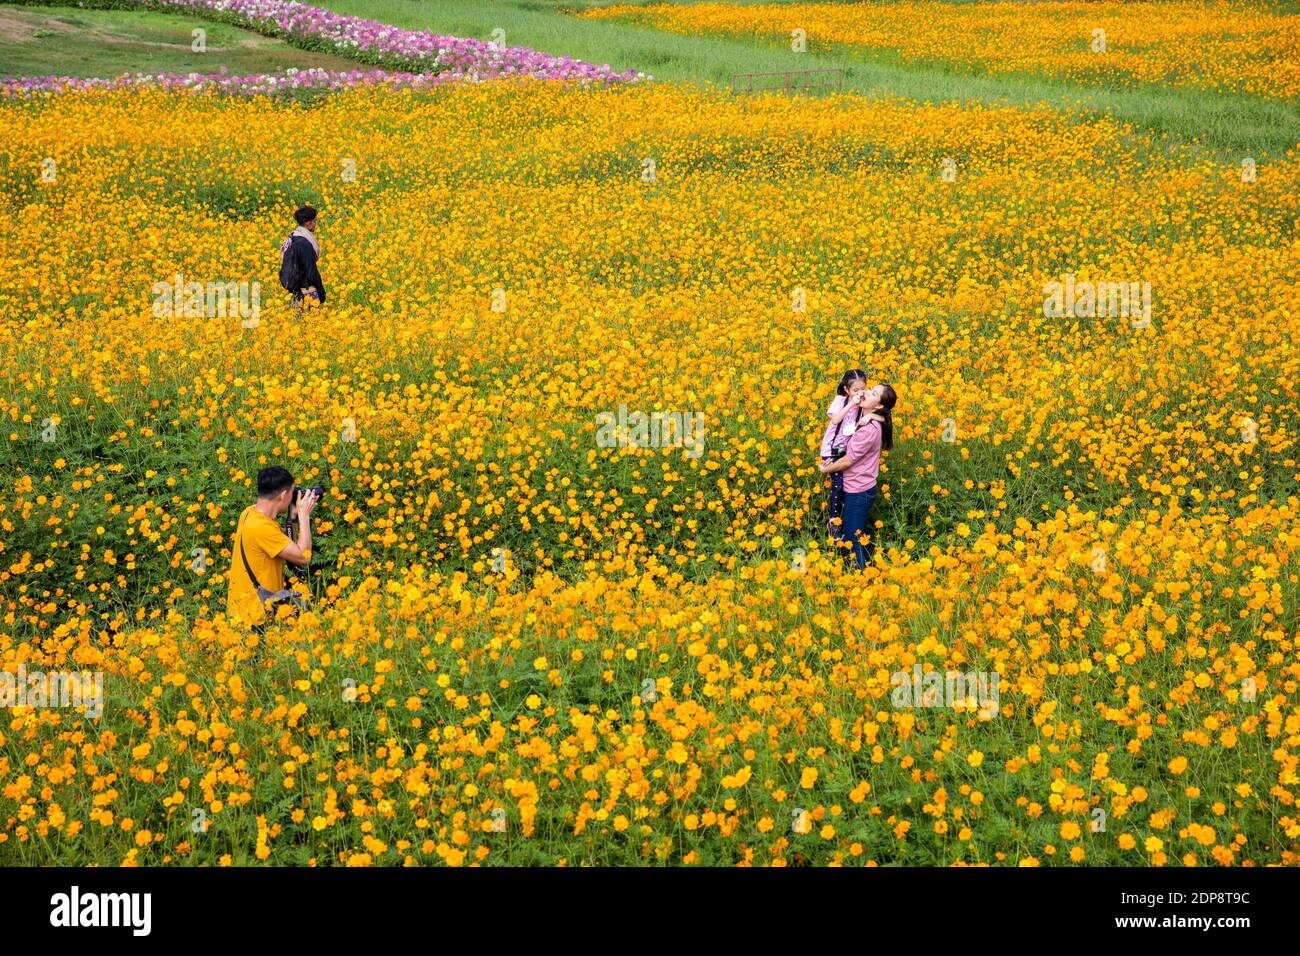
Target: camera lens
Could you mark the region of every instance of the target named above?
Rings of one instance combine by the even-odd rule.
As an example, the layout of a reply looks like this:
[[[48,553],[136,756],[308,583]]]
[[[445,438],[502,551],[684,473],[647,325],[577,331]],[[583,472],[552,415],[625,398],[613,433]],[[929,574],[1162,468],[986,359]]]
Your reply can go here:
[[[296,509],[300,501],[304,495],[312,494],[316,495],[318,504],[324,500],[325,490],[323,486],[316,486],[303,488],[295,486],[291,495],[290,504],[290,509]]]

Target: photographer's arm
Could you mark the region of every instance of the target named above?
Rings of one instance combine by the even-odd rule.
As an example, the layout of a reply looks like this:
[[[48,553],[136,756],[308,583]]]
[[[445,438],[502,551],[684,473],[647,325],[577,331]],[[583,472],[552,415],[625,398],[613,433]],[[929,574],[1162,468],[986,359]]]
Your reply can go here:
[[[314,493],[305,493],[300,497],[297,509],[298,529],[298,541],[285,546],[278,556],[299,567],[305,567],[310,563],[312,546],[311,515],[318,501],[318,496]]]

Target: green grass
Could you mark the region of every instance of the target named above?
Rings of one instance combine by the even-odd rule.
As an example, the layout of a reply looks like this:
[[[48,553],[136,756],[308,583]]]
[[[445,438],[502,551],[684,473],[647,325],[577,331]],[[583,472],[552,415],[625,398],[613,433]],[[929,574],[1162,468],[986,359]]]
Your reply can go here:
[[[276,72],[290,67],[357,70],[357,62],[331,54],[297,49],[279,40],[193,16],[145,11],[91,10],[72,7],[20,8],[5,6],[0,11],[0,75],[68,75],[84,77],[113,77],[130,72],[217,72],[223,67],[236,74]],[[191,47],[194,28],[206,30],[206,52],[194,52]]]
[[[1266,101],[1260,98],[1154,86],[1131,89],[1109,89],[1044,78],[1024,76],[986,76],[943,65],[902,64],[893,56],[865,57],[861,52],[844,50],[795,54],[778,41],[719,36],[680,36],[620,21],[579,19],[570,12],[610,5],[579,0],[440,0],[435,4],[412,4],[407,0],[316,0],[322,7],[403,27],[487,39],[496,27],[505,30],[506,42],[623,69],[637,69],[663,81],[730,85],[733,73],[839,68],[845,70],[845,88],[869,93],[890,94],[925,102],[1004,103],[1019,106],[1075,107],[1154,131],[1182,143],[1198,142],[1230,159],[1234,155],[1277,156],[1300,143],[1300,114],[1293,104]]]

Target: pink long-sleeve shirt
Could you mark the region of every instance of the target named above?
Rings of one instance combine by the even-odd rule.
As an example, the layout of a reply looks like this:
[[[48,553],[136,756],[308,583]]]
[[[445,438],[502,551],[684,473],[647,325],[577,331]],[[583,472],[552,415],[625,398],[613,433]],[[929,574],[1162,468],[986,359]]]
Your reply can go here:
[[[845,458],[853,463],[842,472],[844,493],[864,492],[875,486],[877,482],[882,441],[881,423],[873,419],[868,419],[864,417],[857,429],[848,442]]]
[[[826,460],[832,456],[832,445],[836,437],[838,427],[840,439],[847,439],[851,435],[854,424],[852,417],[847,413],[839,424],[829,421],[823,436],[819,455]],[[827,412],[828,418],[845,406],[847,399],[843,396],[836,396]]]

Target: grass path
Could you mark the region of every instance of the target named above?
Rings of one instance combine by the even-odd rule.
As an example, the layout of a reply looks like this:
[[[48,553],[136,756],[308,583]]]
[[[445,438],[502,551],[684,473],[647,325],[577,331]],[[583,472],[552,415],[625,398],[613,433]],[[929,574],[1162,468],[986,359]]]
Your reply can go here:
[[[288,68],[358,69],[357,62],[337,55],[294,48],[280,40],[190,15],[143,11],[81,9],[73,7],[43,8],[0,6],[0,75],[62,75],[111,78],[129,72],[213,73],[224,67],[235,74],[276,72]],[[197,53],[192,49],[193,29],[205,30],[206,51]]]

